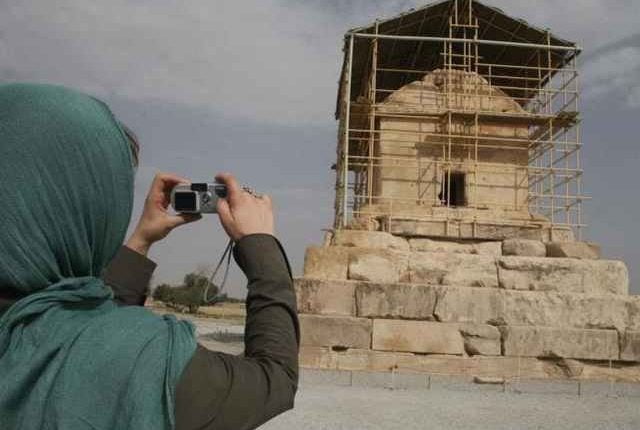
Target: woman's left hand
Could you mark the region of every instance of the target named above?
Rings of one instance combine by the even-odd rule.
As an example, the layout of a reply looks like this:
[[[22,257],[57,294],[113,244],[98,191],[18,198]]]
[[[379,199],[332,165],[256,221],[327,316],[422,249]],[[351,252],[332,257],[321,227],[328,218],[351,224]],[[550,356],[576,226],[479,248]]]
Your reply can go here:
[[[157,173],[153,181],[150,190],[145,201],[143,212],[133,233],[125,245],[135,251],[143,255],[147,254],[151,245],[156,242],[163,239],[175,228],[181,225],[201,219],[201,215],[197,214],[183,214],[171,215],[168,211],[171,190],[177,185],[183,183],[189,183],[189,181],[179,176],[168,173]]]

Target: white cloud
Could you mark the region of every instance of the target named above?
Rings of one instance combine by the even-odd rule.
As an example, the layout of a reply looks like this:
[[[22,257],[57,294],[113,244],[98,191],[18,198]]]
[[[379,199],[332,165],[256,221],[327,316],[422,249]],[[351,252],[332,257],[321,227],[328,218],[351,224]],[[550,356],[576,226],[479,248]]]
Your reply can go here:
[[[13,79],[55,82],[81,88],[99,95],[115,95],[137,101],[177,104],[199,109],[204,108],[223,115],[284,124],[297,124],[329,121],[334,107],[341,53],[342,34],[349,28],[367,24],[377,17],[387,17],[413,6],[421,6],[425,2],[412,0],[373,1],[357,0],[350,1],[230,0],[153,1],[113,0],[106,2],[79,0],[34,0],[27,2],[1,2],[0,7],[0,79]],[[537,0],[534,7],[529,0],[490,0],[486,2],[502,8],[506,13],[523,17],[536,25],[549,27],[560,36],[580,42],[588,51],[621,40],[636,31],[640,2],[617,0],[583,0],[579,2],[559,2],[555,0]],[[618,82],[624,73],[613,65],[606,73],[611,73],[611,82]]]
[[[587,101],[591,101],[603,95],[608,95],[633,107],[638,106],[633,94],[640,86],[640,47],[624,47],[604,54],[587,63],[583,69],[583,77],[584,96]]]
[[[630,89],[628,96],[627,97],[627,101],[628,105],[634,108],[640,108],[640,85],[638,85]]]
[[[243,2],[195,0],[187,2],[136,2],[121,0],[100,3],[81,0],[65,0],[57,2],[36,1],[0,6],[0,26],[3,30],[5,43],[0,53],[0,64],[11,67],[14,75],[24,79],[51,81],[75,86],[99,94],[114,93],[131,99],[185,104],[194,107],[210,108],[228,115],[283,122],[326,120],[330,116],[338,70],[338,30],[333,44],[313,43],[313,37],[327,31],[330,21],[325,22],[312,14],[310,9],[291,4],[286,6],[275,0],[256,0]]]

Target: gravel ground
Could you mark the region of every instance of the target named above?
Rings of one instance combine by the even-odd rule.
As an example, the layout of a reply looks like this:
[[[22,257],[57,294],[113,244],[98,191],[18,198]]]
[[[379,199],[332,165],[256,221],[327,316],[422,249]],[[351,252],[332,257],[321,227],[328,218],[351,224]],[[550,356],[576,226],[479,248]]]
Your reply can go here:
[[[400,429],[404,430],[443,429],[451,430],[472,429],[501,429],[518,430],[539,429],[588,430],[595,429],[640,430],[640,396],[621,396],[607,394],[609,384],[602,384],[599,391],[589,395],[563,394],[554,393],[554,389],[518,394],[512,391],[480,390],[470,383],[467,389],[459,386],[416,390],[406,389],[394,390],[361,386],[319,385],[303,385],[298,394],[295,408],[260,427],[261,430],[276,430],[293,429],[316,430]]]
[[[325,430],[395,429],[410,430],[438,429],[455,430],[470,429],[527,430],[531,429],[594,430],[640,430],[640,384],[582,383],[576,382],[522,381],[516,384],[500,385],[480,385],[458,377],[356,372],[306,370],[302,371],[300,387],[293,410],[279,416],[262,426],[261,430]],[[188,317],[195,323],[199,342],[211,349],[239,355],[243,350],[242,337],[244,327],[236,321],[193,317]]]

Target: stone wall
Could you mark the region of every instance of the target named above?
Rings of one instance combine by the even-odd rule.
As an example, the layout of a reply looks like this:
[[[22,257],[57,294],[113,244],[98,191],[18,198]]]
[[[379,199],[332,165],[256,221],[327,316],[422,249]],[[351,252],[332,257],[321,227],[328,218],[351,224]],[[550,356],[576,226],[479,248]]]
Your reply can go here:
[[[628,295],[629,281],[626,265],[618,261],[599,260],[599,249],[592,244],[577,242],[545,242],[532,240],[483,241],[445,241],[422,238],[406,239],[386,233],[338,230],[326,247],[309,247],[305,260],[304,277],[295,282],[302,327],[302,362],[304,366],[353,370],[377,370],[389,366],[407,370],[485,376],[512,377],[517,359],[523,376],[600,378],[605,376],[640,382],[640,297]]]

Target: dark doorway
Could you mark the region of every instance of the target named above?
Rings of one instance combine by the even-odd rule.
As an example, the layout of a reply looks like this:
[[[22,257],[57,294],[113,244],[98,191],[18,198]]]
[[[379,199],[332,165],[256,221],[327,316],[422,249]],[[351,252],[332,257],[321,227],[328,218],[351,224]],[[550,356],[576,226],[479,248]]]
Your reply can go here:
[[[441,190],[439,194],[439,198],[444,206],[466,206],[465,183],[465,174],[458,172],[444,172]]]

